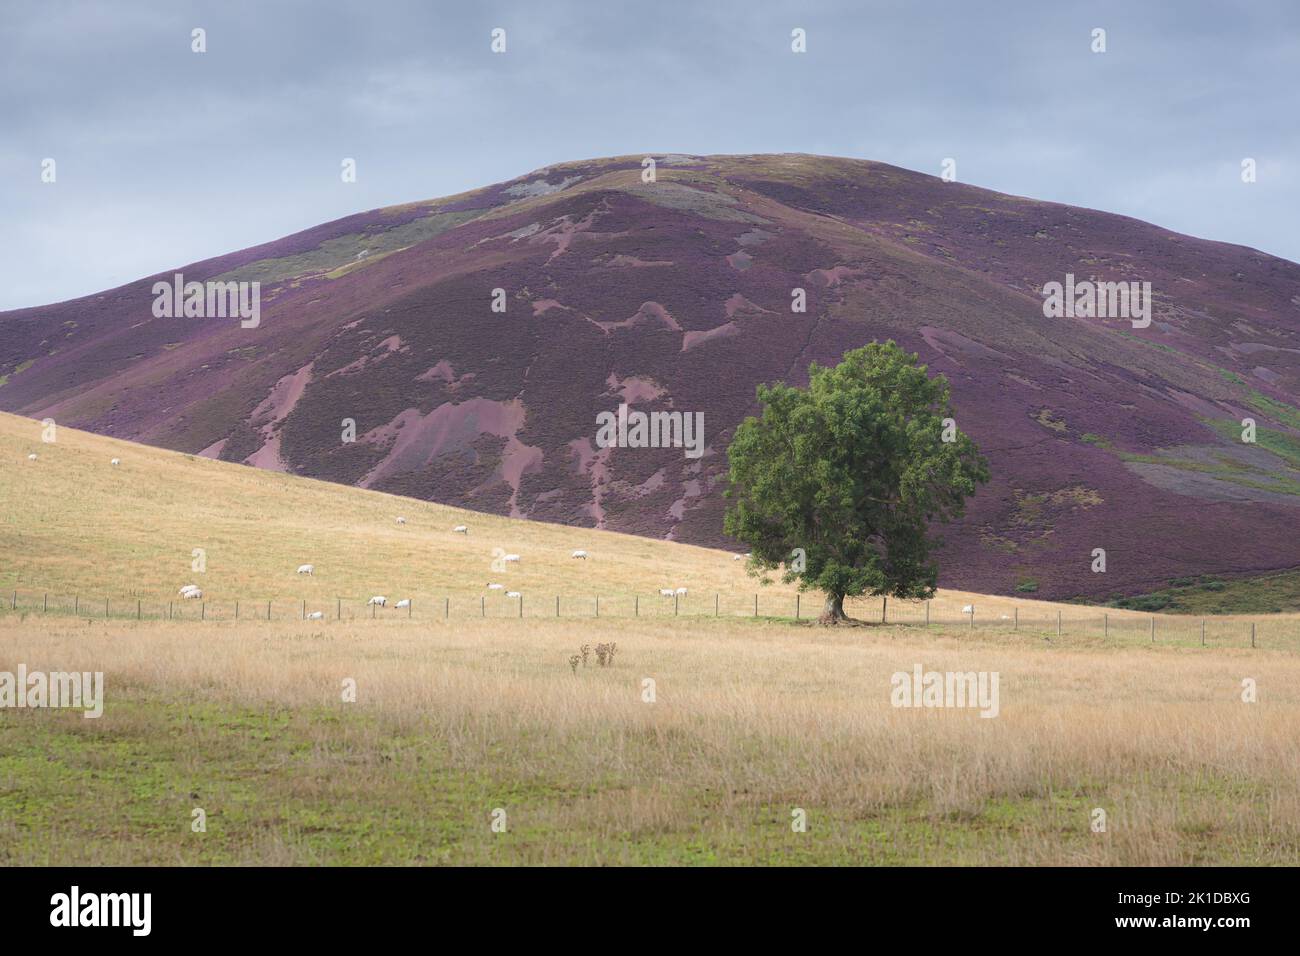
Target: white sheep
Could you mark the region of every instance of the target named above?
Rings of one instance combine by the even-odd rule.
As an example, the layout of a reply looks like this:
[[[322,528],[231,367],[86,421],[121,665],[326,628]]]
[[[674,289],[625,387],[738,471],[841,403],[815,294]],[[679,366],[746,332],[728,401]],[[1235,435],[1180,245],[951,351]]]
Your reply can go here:
[[[504,557],[504,561],[510,563],[516,563],[520,561],[520,555],[516,554],[506,554]]]
[[[739,554],[733,554],[732,559],[734,561],[738,561],[745,560],[745,555]]]
[[[399,516],[396,519],[396,523],[400,525],[405,525],[406,521],[405,517]]]
[[[683,587],[680,587],[675,590],[675,595],[680,596],[686,596],[688,592],[687,588]]]
[[[410,599],[404,599],[399,601],[395,604],[395,608],[406,608],[410,607],[411,603]]]
[[[28,461],[35,461],[38,457],[36,453],[32,453],[28,455]]]
[[[308,614],[307,617],[308,620],[319,620],[323,619],[323,612],[319,611],[315,611]]]
[[[467,526],[463,525],[458,525],[453,528],[453,533],[468,534],[468,530]]]
[[[515,591],[510,591],[506,593],[506,598],[522,598],[521,592]]]
[[[670,588],[660,589],[659,592],[660,596],[667,597],[672,597],[676,594],[675,590]]]
[[[499,583],[489,583],[486,587],[490,590],[503,590],[503,585]]]
[[[202,598],[203,594],[202,590],[196,587],[191,590],[184,590],[181,596],[186,599],[198,599]]]
[[[973,615],[974,611],[973,605],[965,605],[960,612],[964,615]]]
[[[299,565],[296,573],[299,574],[314,575],[314,565],[310,564]]]
[[[387,605],[387,600],[385,596],[374,596],[367,602],[367,606],[373,605],[383,607]]]
[[[113,466],[118,466],[122,463],[119,458],[112,458],[110,464]]]
[[[193,584],[188,584],[179,589],[178,594],[183,597],[187,595],[190,592],[199,590],[198,586]]]
[[[588,558],[588,553],[584,550],[579,549],[573,551],[571,557],[575,559],[584,559],[584,560]]]

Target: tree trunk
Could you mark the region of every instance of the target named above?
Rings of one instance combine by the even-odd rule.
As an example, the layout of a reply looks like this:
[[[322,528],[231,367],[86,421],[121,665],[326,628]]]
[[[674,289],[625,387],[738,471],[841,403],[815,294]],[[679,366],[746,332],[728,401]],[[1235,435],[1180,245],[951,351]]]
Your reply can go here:
[[[818,619],[818,623],[824,626],[834,626],[850,620],[844,611],[843,606],[844,595],[829,594],[828,592],[822,613]]]

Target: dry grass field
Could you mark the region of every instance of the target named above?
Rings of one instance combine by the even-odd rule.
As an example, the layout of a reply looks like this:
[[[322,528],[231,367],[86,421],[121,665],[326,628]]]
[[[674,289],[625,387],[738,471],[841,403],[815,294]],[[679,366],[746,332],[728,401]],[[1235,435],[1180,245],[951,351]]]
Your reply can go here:
[[[1157,641],[1149,640],[1150,615],[1110,610],[1103,637],[1101,610],[941,592],[925,628],[922,606],[889,610],[911,624],[828,630],[793,620],[793,590],[757,587],[730,555],[665,542],[495,518],[116,442],[60,428],[55,444],[41,444],[39,423],[0,415],[0,588],[23,599],[0,613],[0,671],[103,671],[104,716],[91,720],[72,710],[0,709],[0,863],[927,864],[1300,864],[1300,616],[1211,619],[1205,648],[1196,621],[1157,615]],[[891,674],[924,670],[998,673],[999,715],[985,720],[977,710],[891,707]],[[299,608],[369,595],[417,596],[417,611],[302,622]],[[189,581],[202,586],[211,616],[134,620],[136,600],[160,607]],[[532,596],[521,621],[502,597],[485,619],[477,601],[490,579]],[[232,619],[226,601],[275,600],[275,620]],[[691,590],[678,618],[652,594],[678,584]],[[494,546],[522,556],[500,575],[489,568]],[[579,614],[581,596],[600,593],[603,615]],[[958,624],[963,603],[976,603],[978,626]],[[207,551],[206,574],[191,572],[192,548]],[[612,664],[600,666],[594,647],[616,642]],[[60,602],[75,593],[91,607],[73,615]],[[92,597],[129,609],[106,619]],[[35,608],[32,595],[59,596],[50,612]],[[853,613],[878,616],[877,602],[859,602]],[[191,829],[195,809],[206,813],[206,833]],[[791,828],[796,809],[806,814],[806,833]],[[1255,702],[1243,701],[1243,680],[1258,688]],[[316,564],[313,578],[294,575],[301,562]],[[1105,833],[1092,829],[1097,809],[1106,811]]]

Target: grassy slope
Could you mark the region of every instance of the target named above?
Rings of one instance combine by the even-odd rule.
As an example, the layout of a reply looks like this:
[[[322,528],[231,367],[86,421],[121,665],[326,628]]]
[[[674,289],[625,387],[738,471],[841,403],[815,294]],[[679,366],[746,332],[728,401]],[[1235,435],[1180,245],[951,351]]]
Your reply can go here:
[[[1158,645],[1147,642],[1148,616],[1112,610],[1106,642],[1098,625],[1053,636],[1055,610],[1080,623],[1092,609],[948,593],[934,614],[969,600],[994,620],[973,634],[953,628],[827,631],[768,618],[489,619],[345,621],[210,621],[206,626],[0,612],[0,670],[104,670],[108,689],[104,717],[94,721],[66,711],[0,710],[0,863],[560,863],[1300,863],[1300,693],[1297,617],[1260,619],[1261,649],[1246,649],[1243,619],[1213,621],[1207,651],[1194,630],[1162,617]],[[53,446],[40,444],[38,423],[0,415],[1,580],[23,586],[161,594],[188,579],[191,547],[209,549],[208,592],[278,594],[455,589],[476,604],[494,545],[525,557],[504,579],[528,592],[644,594],[662,584],[752,592],[753,584],[726,554],[664,542],[496,518],[134,446],[61,428]],[[931,670],[994,670],[1002,676],[1000,718],[986,721],[971,711],[903,711],[889,707],[890,674],[919,664]],[[569,669],[569,655],[604,640],[619,644],[614,666]],[[508,811],[508,833],[492,834],[488,815],[498,806]],[[994,616],[1014,606],[1028,625],[1016,632]],[[1243,676],[1259,682],[1259,704],[1239,701]],[[1090,832],[1093,807],[1111,814],[1108,834]],[[792,808],[808,811],[809,833],[790,832]],[[193,808],[208,813],[208,832],[190,832]],[[357,680],[357,703],[340,701],[341,681]],[[306,559],[321,569],[312,581],[292,573]],[[656,680],[656,703],[641,701],[644,678]],[[473,528],[468,540],[448,531],[462,520]],[[586,564],[567,557],[575,546],[592,552]]]

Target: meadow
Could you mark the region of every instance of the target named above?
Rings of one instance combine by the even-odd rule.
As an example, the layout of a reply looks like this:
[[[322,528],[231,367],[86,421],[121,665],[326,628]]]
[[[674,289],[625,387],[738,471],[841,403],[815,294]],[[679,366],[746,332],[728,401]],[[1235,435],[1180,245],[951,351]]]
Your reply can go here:
[[[98,720],[70,710],[0,708],[0,863],[7,864],[1128,864],[1298,864],[1300,856],[1300,615],[1211,617],[1204,647],[1197,619],[941,591],[930,607],[889,605],[891,625],[830,629],[793,619],[793,589],[758,586],[729,554],[667,542],[486,516],[137,446],[59,428],[57,442],[41,444],[38,423],[0,415],[0,588],[25,599],[0,611],[0,671],[103,671],[106,703]],[[972,709],[893,707],[892,675],[924,670],[998,673],[1000,698],[996,719]],[[300,607],[371,593],[420,595],[415,610],[303,622]],[[213,616],[134,620],[135,600],[160,607],[190,580],[203,586]],[[532,597],[521,620],[505,602],[479,617],[483,583],[498,579]],[[87,596],[90,611],[37,610],[29,598],[40,593]],[[227,614],[227,602],[258,597],[283,610],[270,621]],[[658,587],[688,586],[687,608],[653,604]],[[580,597],[600,593],[612,603],[599,616],[580,614]],[[518,567],[492,571],[494,547],[522,555]],[[102,617],[90,595],[122,601],[127,613]],[[849,613],[877,620],[878,601],[861,601]],[[437,601],[462,598],[462,614],[440,615]],[[193,548],[205,550],[206,573],[192,571]],[[614,657],[602,667],[596,645],[613,643]],[[964,603],[977,605],[975,628],[959,614]],[[317,565],[312,578],[293,574],[303,561]],[[554,617],[556,593],[573,612]],[[619,601],[649,605],[635,617]],[[713,617],[713,594],[730,599]]]

